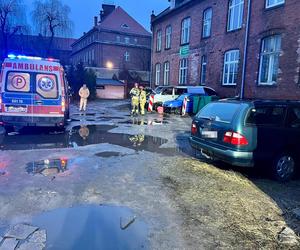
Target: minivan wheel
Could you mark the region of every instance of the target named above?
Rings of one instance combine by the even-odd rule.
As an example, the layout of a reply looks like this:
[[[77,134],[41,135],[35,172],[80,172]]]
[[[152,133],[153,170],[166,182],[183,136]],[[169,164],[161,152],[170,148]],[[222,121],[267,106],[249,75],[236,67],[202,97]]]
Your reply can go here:
[[[290,180],[293,176],[295,173],[295,161],[293,157],[289,154],[281,154],[280,156],[276,158],[273,164],[273,168],[274,176],[277,180],[284,182]]]

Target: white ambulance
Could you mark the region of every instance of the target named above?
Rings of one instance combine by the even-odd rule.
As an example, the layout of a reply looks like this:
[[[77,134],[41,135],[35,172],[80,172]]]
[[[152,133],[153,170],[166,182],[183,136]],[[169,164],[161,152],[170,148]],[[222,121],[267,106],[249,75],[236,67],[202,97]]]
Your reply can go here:
[[[0,75],[0,125],[7,127],[40,126],[49,127],[55,127],[64,128],[69,115],[69,104],[68,87],[63,68],[57,59],[45,59],[37,57],[9,55],[4,61],[2,65],[2,69]]]

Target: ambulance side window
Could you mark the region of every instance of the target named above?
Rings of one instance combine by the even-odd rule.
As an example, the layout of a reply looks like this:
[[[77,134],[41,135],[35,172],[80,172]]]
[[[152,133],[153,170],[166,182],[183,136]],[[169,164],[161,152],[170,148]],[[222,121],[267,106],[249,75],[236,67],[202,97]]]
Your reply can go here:
[[[29,92],[30,90],[30,75],[29,73],[15,72],[9,72],[7,77],[7,81],[6,86],[8,91],[15,92]]]
[[[53,99],[58,98],[58,91],[57,78],[55,75],[51,74],[37,74],[36,77],[36,90],[39,95],[46,99]]]

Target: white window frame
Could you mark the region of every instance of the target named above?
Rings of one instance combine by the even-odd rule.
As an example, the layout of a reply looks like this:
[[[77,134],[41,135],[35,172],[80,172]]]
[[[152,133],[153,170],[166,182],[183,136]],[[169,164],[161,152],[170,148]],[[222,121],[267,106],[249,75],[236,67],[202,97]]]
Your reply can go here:
[[[181,45],[186,44],[188,44],[190,42],[190,38],[191,22],[191,18],[189,17],[182,19],[181,28]]]
[[[130,54],[127,50],[124,54],[124,58],[126,62],[129,62],[130,60]]]
[[[180,58],[179,67],[179,85],[185,85],[187,84],[188,74],[188,59],[186,58],[182,58],[181,60]]]
[[[207,56],[205,55],[204,54],[201,58],[201,67],[200,80],[200,84],[202,85],[206,85],[207,68]]]
[[[259,79],[259,85],[273,85],[277,83],[277,81],[273,81],[272,77],[275,70],[276,72],[277,70],[277,78],[278,76],[279,63],[279,59],[281,52],[281,44],[282,40],[281,35],[275,35],[273,36],[265,37],[262,41],[260,58]],[[264,57],[268,57],[269,58],[269,62],[267,72],[267,78],[268,78],[266,82],[261,81],[262,76],[263,62]],[[266,51],[265,44],[267,39],[271,39],[271,51]],[[276,40],[274,39],[281,39],[278,41],[280,45],[279,48],[276,48]],[[277,65],[275,64],[276,60],[277,58]]]
[[[211,36],[212,24],[212,20],[213,12],[212,8],[207,8],[203,13],[203,19],[202,36],[203,38],[207,38]]]
[[[235,86],[237,83],[237,79],[239,68],[240,55],[240,51],[238,50],[230,50],[225,53],[224,57],[223,76],[222,85],[225,86]],[[228,69],[228,74],[226,70],[226,69]],[[232,79],[232,81],[229,80]]]
[[[167,86],[168,85],[170,84],[170,62],[168,61],[167,60],[164,64],[164,80],[163,84]]]
[[[285,3],[285,0],[273,0],[276,1],[272,4],[270,4],[270,0],[266,0],[266,7],[267,9],[270,8],[277,6],[282,5]]]
[[[228,14],[228,18],[227,31],[233,31],[242,28],[244,12],[244,0],[230,0],[229,3]],[[238,16],[238,23],[235,23],[235,17],[236,13]]]
[[[155,66],[155,85],[158,86],[160,85],[160,78],[161,64],[159,63],[158,62]]]
[[[162,47],[162,31],[160,30],[157,31],[156,47],[156,51],[159,52],[161,51]]]
[[[125,37],[125,44],[129,44],[130,42],[130,37]]]
[[[165,47],[166,49],[170,49],[171,47],[172,30],[172,27],[173,26],[169,25],[166,27],[165,34],[165,40],[166,38],[165,43]]]

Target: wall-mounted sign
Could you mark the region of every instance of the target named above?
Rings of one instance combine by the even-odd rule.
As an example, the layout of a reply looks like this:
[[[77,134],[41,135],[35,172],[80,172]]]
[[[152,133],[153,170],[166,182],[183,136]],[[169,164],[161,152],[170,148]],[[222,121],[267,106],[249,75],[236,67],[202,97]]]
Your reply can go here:
[[[184,57],[189,55],[189,45],[183,45],[185,46],[181,46],[180,49],[179,53],[181,57]]]

